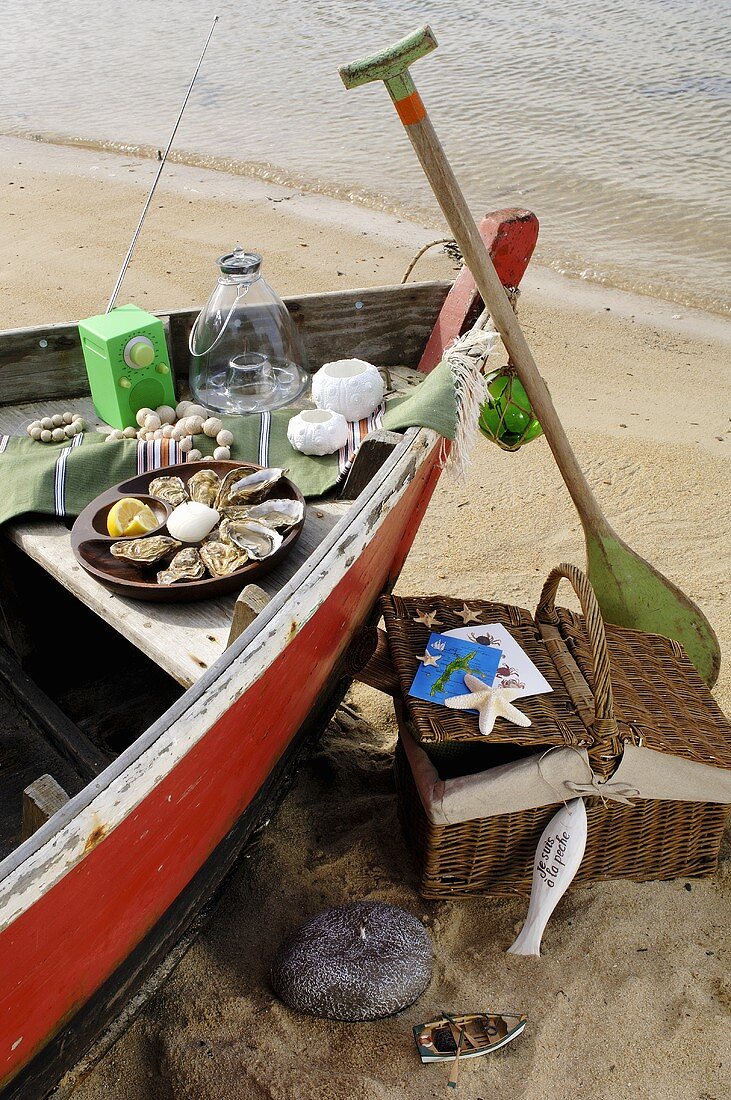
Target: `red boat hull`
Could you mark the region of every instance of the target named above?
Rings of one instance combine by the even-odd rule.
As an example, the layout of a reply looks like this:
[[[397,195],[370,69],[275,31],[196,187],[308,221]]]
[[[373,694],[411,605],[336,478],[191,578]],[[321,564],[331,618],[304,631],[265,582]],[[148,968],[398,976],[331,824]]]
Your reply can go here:
[[[337,683],[337,664],[354,633],[369,614],[380,592],[397,576],[438,478],[435,447],[392,512],[310,621],[300,628],[273,664],[210,729],[136,808],[107,836],[103,824],[88,838],[86,855],[0,935],[0,1046],[4,1084],[10,1080],[108,979],[156,925],[244,813],[331,682]]]

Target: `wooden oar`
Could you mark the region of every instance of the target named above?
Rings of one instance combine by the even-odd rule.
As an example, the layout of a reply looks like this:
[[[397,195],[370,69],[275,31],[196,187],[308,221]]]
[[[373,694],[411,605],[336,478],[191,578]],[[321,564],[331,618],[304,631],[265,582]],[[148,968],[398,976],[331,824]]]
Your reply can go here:
[[[458,1036],[455,1060],[452,1065],[447,1087],[456,1088],[458,1083],[460,1065],[459,1063],[463,1040],[468,1038],[464,1029],[449,1015],[445,1011],[444,1016],[452,1027],[457,1030]]]
[[[383,80],[469,269],[490,312],[545,435],[580,518],[586,541],[588,572],[604,617],[609,623],[661,634],[679,641],[703,678],[712,686],[720,668],[720,649],[715,633],[699,608],[677,587],[623,542],[610,526],[592,492],[575,455],[507,297],[481,241],[475,222],[408,70],[411,63],[433,50],[438,43],[427,25],[382,52],[341,68],[340,75],[347,89],[376,80]]]

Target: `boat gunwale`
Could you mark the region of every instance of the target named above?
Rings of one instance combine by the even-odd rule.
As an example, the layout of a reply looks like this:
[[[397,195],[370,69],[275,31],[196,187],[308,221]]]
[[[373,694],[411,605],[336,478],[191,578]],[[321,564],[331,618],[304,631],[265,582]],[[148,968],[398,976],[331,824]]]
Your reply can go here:
[[[347,290],[325,291],[285,295],[282,299],[287,306],[301,302],[308,303],[318,299],[337,300],[345,300],[351,297],[373,296],[379,292],[388,292],[398,289],[419,292],[429,288],[449,290],[453,286],[453,281],[435,279],[396,284],[382,284],[366,287],[355,287]],[[73,333],[78,330],[79,321],[56,321],[44,325],[24,326],[0,329],[0,347],[5,337],[16,338],[25,335],[29,336],[46,332],[60,333],[66,330]],[[178,307],[173,309],[149,310],[150,314],[161,319],[195,317],[200,313],[200,307]],[[6,404],[0,400],[0,405]]]
[[[4,915],[1,910],[10,902],[17,887],[18,872],[29,874],[32,882],[37,882],[65,852],[67,845],[57,851],[60,835],[173,727],[193,711],[214,684],[222,679],[234,663],[259,640],[275,618],[281,615],[281,624],[262,641],[269,642],[278,634],[284,639],[291,628],[282,613],[290,599],[301,589],[304,581],[319,570],[326,558],[333,555],[333,566],[348,547],[350,539],[343,544],[343,536],[363,518],[368,510],[377,507],[395,493],[402,496],[420,466],[419,449],[424,452],[423,463],[438,443],[438,436],[430,429],[410,428],[381,468],[379,478],[370,482],[308,559],[240,636],[197,681],[142,734],[95,778],[73,797],[35,833],[0,862],[0,934],[32,906],[38,895],[23,898],[16,912]],[[253,688],[265,669],[255,671],[244,687],[235,689],[235,697],[214,717],[206,720],[206,730],[193,737],[184,752],[171,761],[169,771],[245,692]],[[70,847],[81,849],[76,857],[69,858],[43,886],[44,892],[83,859],[85,838],[81,834],[75,839],[69,836]],[[333,588],[346,574],[352,563],[347,562],[336,583],[329,572],[320,575],[316,584],[325,586],[311,614],[315,614]],[[144,800],[146,791],[111,828],[110,832]],[[390,510],[380,507],[377,523],[379,527]],[[39,854],[48,846],[49,850],[45,857]],[[26,867],[35,858],[36,867]],[[415,464],[409,477],[409,463]]]

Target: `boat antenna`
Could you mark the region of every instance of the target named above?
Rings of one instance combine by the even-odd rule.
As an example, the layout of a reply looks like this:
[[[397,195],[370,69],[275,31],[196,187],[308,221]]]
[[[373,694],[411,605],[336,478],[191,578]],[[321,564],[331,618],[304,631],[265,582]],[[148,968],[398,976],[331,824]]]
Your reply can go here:
[[[217,14],[214,18],[195,70],[184,99],[164,153],[160,161],[159,166],[134,233],[111,296],[105,311],[107,314],[112,310],[128,267],[140,232],[154,193],[164,167],[182,117],[219,17]]]

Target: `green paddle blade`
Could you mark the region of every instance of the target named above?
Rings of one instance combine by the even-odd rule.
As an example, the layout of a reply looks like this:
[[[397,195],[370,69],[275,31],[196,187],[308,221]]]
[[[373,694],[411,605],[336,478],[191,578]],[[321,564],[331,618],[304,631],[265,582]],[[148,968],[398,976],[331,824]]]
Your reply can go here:
[[[699,608],[684,593],[626,545],[613,531],[602,534],[585,532],[587,553],[588,574],[603,616],[608,623],[661,635],[679,642],[701,676],[711,688],[716,681],[720,668],[721,654],[718,640],[710,624]]]

